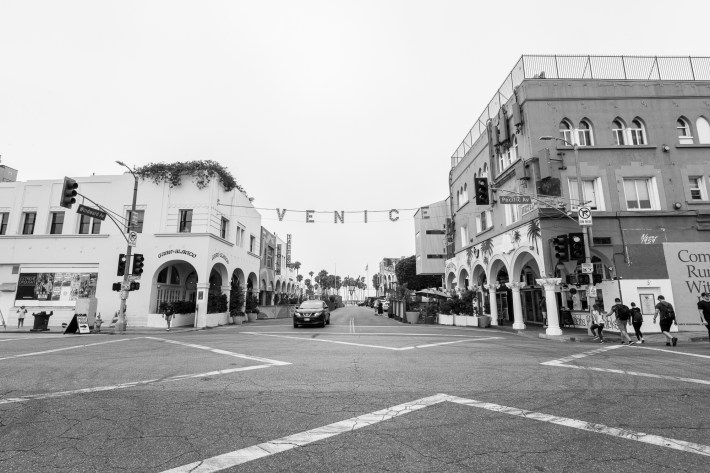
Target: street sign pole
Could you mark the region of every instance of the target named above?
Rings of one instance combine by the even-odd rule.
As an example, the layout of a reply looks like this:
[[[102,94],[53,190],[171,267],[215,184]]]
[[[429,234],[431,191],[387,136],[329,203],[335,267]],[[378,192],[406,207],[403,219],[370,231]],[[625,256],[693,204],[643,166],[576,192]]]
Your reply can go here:
[[[579,159],[578,144],[574,143],[573,147],[575,162],[575,168],[578,191],[578,214],[579,216],[579,211],[583,206],[584,201],[583,196],[583,187],[580,168]],[[589,226],[585,225],[582,227],[585,255],[585,263],[590,263],[591,261],[588,227]]]
[[[127,324],[125,312],[126,308],[126,300],[128,297],[128,293],[125,289],[121,292],[120,305],[118,317],[118,321],[116,325],[120,333],[124,332]],[[126,252],[126,266],[124,274],[122,288],[130,287],[129,277],[131,274],[130,268],[132,267],[131,260],[131,255],[133,247],[129,241]],[[131,212],[131,219],[135,213],[137,197],[138,183],[138,178],[133,171],[133,170],[118,160],[117,163],[129,169],[134,178],[134,185]],[[128,224],[128,229],[131,229],[130,220]]]

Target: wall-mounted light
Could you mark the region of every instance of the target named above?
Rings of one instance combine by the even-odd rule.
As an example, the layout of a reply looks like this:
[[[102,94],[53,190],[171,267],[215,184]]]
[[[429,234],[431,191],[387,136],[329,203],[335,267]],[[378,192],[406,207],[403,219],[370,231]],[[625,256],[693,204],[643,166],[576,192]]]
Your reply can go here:
[[[665,152],[669,152],[670,150],[670,146],[669,146],[665,144],[663,145],[662,146],[662,151]]]
[[[674,209],[676,210],[680,210],[682,208],[682,204],[679,202],[675,202],[673,205]]]

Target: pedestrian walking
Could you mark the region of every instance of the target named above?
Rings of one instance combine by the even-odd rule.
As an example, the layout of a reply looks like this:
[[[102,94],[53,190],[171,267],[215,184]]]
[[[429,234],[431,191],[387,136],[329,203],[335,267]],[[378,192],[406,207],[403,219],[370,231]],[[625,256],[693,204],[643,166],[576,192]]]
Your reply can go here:
[[[631,339],[627,331],[627,325],[629,322],[631,316],[631,312],[628,306],[624,305],[619,298],[615,298],[615,304],[612,306],[610,311],[603,316],[607,317],[615,313],[616,318],[616,322],[620,332],[621,340],[622,345],[628,343],[630,345],[636,344]]]
[[[706,292],[701,294],[701,299],[697,305],[701,321],[708,331],[709,335],[709,342],[710,340],[710,293]]]
[[[592,308],[592,324],[590,328],[592,332],[595,336],[593,340],[597,340],[598,339],[600,343],[606,343],[603,336],[604,320],[604,316],[600,310],[600,306],[598,304],[594,304]],[[597,330],[597,332],[594,331]]]
[[[660,295],[658,297],[659,302],[655,305],[656,310],[653,321],[655,325],[656,317],[660,317],[659,323],[661,331],[667,339],[666,346],[676,346],[677,342],[677,338],[671,335],[670,330],[673,323],[677,326],[677,322],[675,319],[675,313],[673,307],[670,303],[666,302],[664,296]]]
[[[377,315],[382,316],[383,314],[383,305],[381,301],[378,301],[377,308]]]
[[[638,341],[643,344],[645,340],[641,331],[641,327],[643,323],[643,317],[641,311],[633,301],[630,305],[631,315],[631,321]]]
[[[27,313],[28,312],[24,305],[17,310],[18,322],[17,328],[19,329],[19,328],[24,326],[24,320]]]
[[[547,327],[547,307],[545,298],[544,294],[540,297],[539,304],[539,308],[542,314],[543,320],[543,327]]]
[[[164,317],[166,321],[167,326],[166,331],[170,331],[171,329],[171,322],[174,312],[171,304],[167,304],[167,305],[164,311]]]

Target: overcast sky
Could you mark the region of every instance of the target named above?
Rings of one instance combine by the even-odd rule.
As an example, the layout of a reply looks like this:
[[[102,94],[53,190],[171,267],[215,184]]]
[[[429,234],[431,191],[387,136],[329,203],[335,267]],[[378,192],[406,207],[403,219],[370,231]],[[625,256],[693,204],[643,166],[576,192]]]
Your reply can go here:
[[[381,258],[414,255],[413,211],[401,211],[399,222],[390,223],[386,213],[370,215],[370,223],[362,223],[362,214],[346,214],[346,224],[333,224],[332,210],[374,210],[414,208],[446,198],[450,157],[522,54],[708,55],[708,1],[687,1],[660,7],[653,2],[475,1],[294,1],[142,1],[0,0],[0,152],[2,163],[19,170],[20,181],[121,173],[116,158],[136,167],[153,162],[213,159],[228,167],[259,208],[330,211],[315,216],[316,223],[306,224],[304,213],[289,213],[280,223],[275,211],[262,210],[263,225],[282,236],[293,234],[293,258],[302,262],[301,272],[325,270],[344,276],[372,275]]]

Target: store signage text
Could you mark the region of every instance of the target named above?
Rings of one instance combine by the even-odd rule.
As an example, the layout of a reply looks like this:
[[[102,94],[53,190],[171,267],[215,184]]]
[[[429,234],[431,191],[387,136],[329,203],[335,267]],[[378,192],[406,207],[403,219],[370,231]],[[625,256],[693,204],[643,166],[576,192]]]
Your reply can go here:
[[[177,249],[178,250],[169,250],[162,252],[158,254],[158,258],[162,258],[164,256],[174,254],[183,254],[189,256],[193,258],[196,258],[196,254],[190,251]]]
[[[220,257],[225,260],[226,263],[229,264],[229,261],[226,255],[220,252],[218,252],[213,254],[211,259],[213,260],[219,257]]]

